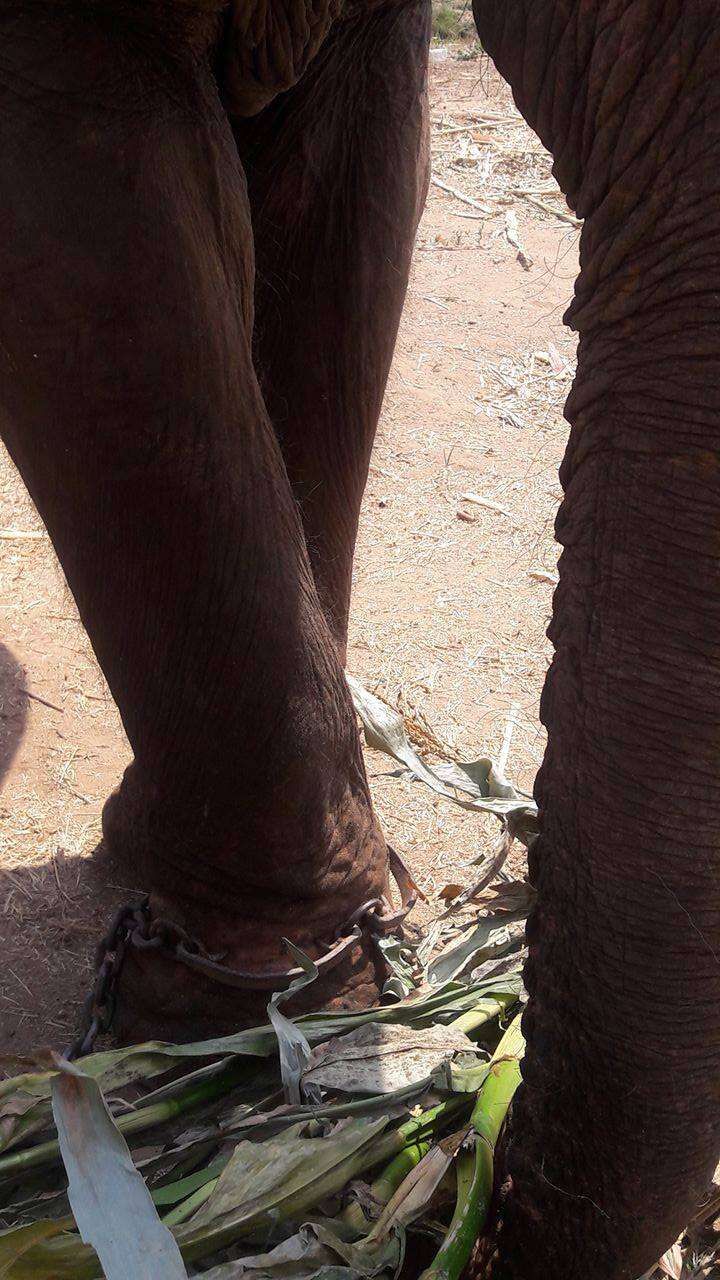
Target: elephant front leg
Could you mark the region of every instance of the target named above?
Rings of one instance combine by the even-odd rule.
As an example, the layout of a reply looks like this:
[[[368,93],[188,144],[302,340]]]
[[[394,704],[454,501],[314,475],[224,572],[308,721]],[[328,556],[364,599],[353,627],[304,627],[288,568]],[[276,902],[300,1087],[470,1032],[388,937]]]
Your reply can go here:
[[[363,491],[408,280],[414,236],[426,194],[429,166],[426,78],[430,28],[430,0],[398,0],[393,5],[352,5],[353,15],[338,21],[300,82],[254,119],[233,118],[233,127],[248,181],[257,259],[255,356],[264,396],[299,506],[317,591],[344,661],[354,550]]]
[[[61,5],[40,24],[4,21],[0,124],[0,234],[3,245],[0,322],[1,398],[3,435],[47,526],[127,731],[135,760],[105,814],[106,840],[124,863],[123,882],[149,891],[156,911],[187,929],[228,965],[247,970],[287,969],[283,934],[314,955],[355,908],[386,889],[386,848],[373,817],[351,703],[311,573],[295,502],[254,374],[250,350],[253,262],[247,195],[236,149],[211,80],[182,49],[140,48],[96,17],[70,24]],[[131,952],[123,977],[120,1030],[127,1036],[157,1034],[181,1038],[259,1018],[267,997],[218,988],[151,955]],[[313,991],[313,1001],[375,995],[375,964],[363,945]]]
[[[578,374],[565,412],[573,428],[560,474],[565,494],[556,527],[563,550],[550,634],[556,650],[540,709],[550,737],[537,788],[543,830],[529,861],[538,903],[529,923],[527,1053],[504,1149],[506,1179],[493,1276],[505,1280],[637,1280],[676,1238],[702,1201],[720,1153],[720,345],[717,338],[720,259],[720,16],[715,1],[474,0],[482,41],[510,81],[521,109],[555,156],[555,173],[585,223],[580,244],[581,271],[568,319],[580,333]]]

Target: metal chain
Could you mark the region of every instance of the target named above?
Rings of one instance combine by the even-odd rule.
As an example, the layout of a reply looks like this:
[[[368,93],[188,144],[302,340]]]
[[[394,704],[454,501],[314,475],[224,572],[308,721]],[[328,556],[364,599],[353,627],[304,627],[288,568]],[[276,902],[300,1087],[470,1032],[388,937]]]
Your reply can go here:
[[[123,965],[129,941],[135,931],[143,927],[149,914],[149,900],[146,896],[140,903],[128,904],[118,910],[107,932],[97,946],[95,959],[96,973],[93,987],[83,1002],[79,1022],[79,1032],[72,1044],[65,1050],[64,1055],[69,1061],[92,1052],[97,1035],[109,1031],[114,1017],[116,1001],[116,988]]]
[[[98,1036],[110,1030],[116,1008],[116,989],[128,948],[156,951],[220,984],[243,990],[273,991],[285,988],[304,972],[301,968],[260,972],[244,972],[222,965],[219,957],[210,955],[201,943],[180,926],[162,918],[152,919],[148,897],[139,902],[125,905],[116,914],[109,929],[97,947],[95,983],[82,1005],[79,1034],[64,1053],[69,1060],[91,1053]],[[322,975],[333,969],[361,940],[365,928],[374,940],[401,931],[403,922],[417,900],[419,891],[406,867],[395,851],[388,846],[389,868],[399,888],[402,906],[395,912],[385,896],[365,901],[336,931],[335,938],[324,955],[314,962]]]

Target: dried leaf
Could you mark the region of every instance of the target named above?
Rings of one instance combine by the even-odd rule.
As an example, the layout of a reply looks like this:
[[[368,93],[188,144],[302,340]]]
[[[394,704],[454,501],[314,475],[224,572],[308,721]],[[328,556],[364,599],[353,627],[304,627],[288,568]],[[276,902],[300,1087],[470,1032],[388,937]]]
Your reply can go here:
[[[34,1097],[20,1089],[0,1101],[0,1152],[6,1151],[51,1124],[51,1117],[49,1099]]]
[[[524,929],[511,930],[508,926],[526,919],[525,912],[512,912],[500,917],[492,916],[481,920],[463,940],[448,947],[428,965],[427,977],[430,984],[448,981],[457,978],[466,968],[504,955],[513,950],[518,950],[523,946]]]
[[[508,241],[515,249],[520,249],[519,235],[519,231],[516,214],[511,210],[507,210],[505,217],[505,234]]]
[[[500,881],[483,895],[482,901],[486,909],[494,913],[499,911],[516,912],[523,914],[526,919],[536,901],[536,892],[527,881],[511,880],[506,882]]]
[[[663,1274],[671,1278],[671,1280],[681,1280],[683,1268],[683,1256],[679,1239],[671,1247],[661,1258],[658,1264]]]
[[[57,1058],[59,1073],[53,1080],[52,1101],[62,1156],[69,1179],[68,1196],[83,1241],[95,1248],[107,1280],[143,1280],[187,1280],[187,1274],[176,1242],[167,1227],[161,1223],[147,1187],[134,1165],[126,1143],[112,1119],[98,1085],[78,1068],[63,1059]]]
[[[532,266],[532,260],[522,247],[519,236],[519,231],[516,214],[511,210],[507,210],[505,217],[505,234],[508,241],[512,247],[516,249],[517,253],[517,259],[525,270],[530,270]]]
[[[420,1030],[390,1026],[369,1025],[332,1040],[314,1050],[309,1067],[303,1078],[303,1085],[310,1083],[329,1089],[352,1093],[386,1094],[425,1079],[455,1052],[473,1052],[474,1045],[463,1032],[439,1025]]]
[[[313,1223],[304,1224],[297,1233],[268,1253],[244,1258],[212,1269],[205,1274],[205,1280],[238,1280],[248,1274],[258,1280],[359,1280],[369,1280],[384,1273],[395,1274],[402,1260],[402,1245],[399,1235],[389,1236],[381,1243],[371,1246],[365,1241],[356,1244],[342,1238],[340,1222],[334,1221],[332,1231],[327,1224]]]
[[[536,569],[528,571],[528,576],[533,579],[538,581],[545,582],[555,585],[559,582],[559,576],[557,572],[553,572],[540,569]]]
[[[402,716],[364,688],[350,675],[346,674],[356,710],[363,724],[367,744],[372,749],[383,751],[405,767],[413,777],[458,806],[467,809],[495,814],[511,833],[528,846],[535,839],[537,832],[537,807],[532,799],[523,795],[499,776],[492,761],[487,759],[434,766],[429,766],[410,743]]]
[[[486,756],[475,760],[464,762],[443,762],[433,767],[434,771],[439,778],[454,788],[478,799],[495,798],[526,801],[530,798],[519,791],[505,779],[495,762]]]
[[[443,901],[447,903],[450,902],[463,892],[463,886],[456,883],[448,883],[439,892],[438,897]]]
[[[389,1232],[400,1227],[405,1227],[420,1216],[432,1199],[455,1155],[469,1134],[469,1127],[445,1139],[433,1147],[407,1176],[389,1202],[370,1235],[371,1240],[382,1241]]]
[[[281,1076],[287,1102],[300,1103],[300,1078],[310,1059],[311,1051],[308,1040],[296,1023],[288,1020],[278,1006],[318,978],[318,969],[312,960],[285,938],[283,943],[304,973],[293,981],[287,989],[273,994],[269,1003],[267,1012],[278,1039]]]

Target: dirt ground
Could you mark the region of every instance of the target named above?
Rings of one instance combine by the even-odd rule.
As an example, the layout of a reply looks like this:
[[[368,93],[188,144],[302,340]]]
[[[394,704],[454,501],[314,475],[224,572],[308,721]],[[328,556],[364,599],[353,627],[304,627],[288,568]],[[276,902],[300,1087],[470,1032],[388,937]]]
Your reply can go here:
[[[572,374],[575,342],[560,321],[575,278],[578,232],[551,177],[549,158],[514,110],[508,90],[471,43],[434,48],[431,75],[434,179],[418,240],[413,273],[368,486],[357,555],[349,669],[374,691],[410,716],[427,748],[421,726],[430,727],[437,748],[452,756],[497,755],[509,718],[513,724],[508,776],[530,789],[544,746],[536,709],[550,651],[545,637],[557,560],[551,529],[559,496],[557,469],[567,435],[561,412]],[[74,1030],[78,1002],[89,982],[93,944],[112,908],[141,886],[100,882],[89,857],[99,842],[101,806],[129,758],[127,741],[41,524],[9,459],[1,454],[0,476],[0,1049],[19,1051],[48,1042],[61,1046]],[[390,840],[406,857],[431,900],[447,882],[470,883],[470,861],[486,852],[496,831],[493,823],[456,810],[415,784],[384,778],[386,760],[367,754],[376,804]]]

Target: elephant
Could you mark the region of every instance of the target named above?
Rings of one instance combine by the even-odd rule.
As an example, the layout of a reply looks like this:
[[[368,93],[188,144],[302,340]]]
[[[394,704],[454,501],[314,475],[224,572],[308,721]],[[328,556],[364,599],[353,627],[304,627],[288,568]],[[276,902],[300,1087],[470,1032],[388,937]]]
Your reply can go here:
[[[247,974],[284,969],[283,935],[316,957],[364,904],[388,893],[388,850],[373,811],[344,669],[352,561],[360,504],[428,179],[426,73],[430,32],[429,0],[5,0],[0,6],[0,230],[0,416],[3,437],[46,525],[126,730],[135,758],[103,813],[106,848],[149,893],[153,911]],[[696,1209],[718,1158],[720,1143],[720,548],[717,525],[720,502],[720,9],[707,0],[473,0],[477,33],[554,162],[557,181],[582,222],[580,272],[566,320],[579,336],[579,366],[565,412],[570,425],[556,532],[562,551],[550,633],[555,652],[540,705],[549,743],[536,786],[541,825],[528,870],[538,898],[528,924],[524,1077],[501,1142],[494,1225],[473,1266],[496,1280],[635,1280],[673,1240]],[[258,1017],[266,997],[220,986],[147,950],[128,955],[118,993],[123,1037],[208,1035]],[[376,998],[379,974],[363,930],[312,996],[346,1008]]]

